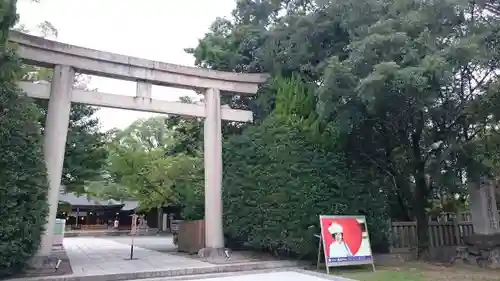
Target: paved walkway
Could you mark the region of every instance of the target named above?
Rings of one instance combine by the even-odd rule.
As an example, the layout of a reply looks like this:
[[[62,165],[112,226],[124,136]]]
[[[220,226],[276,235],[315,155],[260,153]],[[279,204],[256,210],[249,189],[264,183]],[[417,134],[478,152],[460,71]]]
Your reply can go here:
[[[134,245],[142,248],[164,253],[177,253],[177,247],[173,241],[173,236],[138,236],[134,238]],[[114,237],[100,237],[107,240],[112,241],[123,244],[131,244],[131,236],[116,236]]]
[[[253,281],[257,280],[262,281],[324,281],[328,280],[335,281],[358,281],[355,280],[337,276],[323,274],[299,269],[287,270],[263,271],[243,272],[215,274],[210,274],[199,276],[188,276],[170,277],[156,278],[137,280],[128,280],[131,281],[181,281],[179,280],[188,281]]]
[[[301,274],[297,275],[297,271],[286,274],[278,279],[274,278],[285,273],[279,272],[274,276],[271,271],[277,271],[295,268],[301,264],[297,261],[277,260],[252,261],[223,264],[214,264],[170,253],[175,250],[170,237],[145,237],[138,239],[134,251],[134,260],[130,260],[130,241],[123,237],[115,238],[76,237],[64,239],[64,245],[74,273],[70,275],[40,277],[17,279],[11,280],[22,281],[120,281],[139,279],[146,280],[157,277],[161,280],[197,280],[211,278],[215,281],[237,281],[241,279],[219,279],[219,278],[244,276],[245,272],[250,275],[265,272],[270,275],[255,276],[252,280],[263,277],[261,281],[273,280],[281,280],[294,281],[292,274],[302,281],[317,281],[317,279],[307,279],[299,278]]]
[[[74,238],[64,238],[64,245],[73,270],[74,276],[85,276],[94,275],[131,273],[177,269],[215,267],[212,264],[192,259],[166,253],[162,253],[155,251],[139,247],[134,247],[134,256],[137,260],[127,260],[130,256],[130,246],[126,244],[106,239],[85,237],[76,237]]]
[[[324,281],[328,280],[343,281],[356,281],[353,280],[335,276],[319,275],[308,274],[303,272],[287,271],[280,272],[275,272],[252,274],[239,275],[224,277],[217,277],[210,279],[205,279],[205,281],[253,281],[257,280],[262,281]],[[194,281],[203,279],[191,279]]]

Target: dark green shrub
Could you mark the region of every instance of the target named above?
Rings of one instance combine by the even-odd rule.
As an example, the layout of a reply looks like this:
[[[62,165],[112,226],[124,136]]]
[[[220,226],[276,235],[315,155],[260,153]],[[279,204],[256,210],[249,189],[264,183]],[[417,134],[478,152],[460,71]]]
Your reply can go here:
[[[16,80],[20,64],[16,59],[13,52],[7,49],[5,45],[7,38],[8,28],[15,23],[15,1],[3,1],[0,6],[0,139],[0,278],[19,272],[37,251],[41,240],[47,209],[46,197],[48,188],[42,150],[43,139],[40,125],[37,121],[41,113],[35,105],[17,89]]]
[[[384,241],[387,218],[385,201],[382,193],[376,188],[369,187],[360,180],[354,180],[354,173],[348,170],[341,153],[326,150],[311,137],[313,135],[303,121],[289,116],[280,116],[275,114],[264,120],[262,124],[249,128],[241,135],[231,138],[224,148],[224,171],[223,186],[225,231],[230,237],[247,241],[251,246],[268,250],[278,254],[294,254],[302,256],[309,255],[317,250],[317,243],[308,227],[313,225],[319,230],[319,215],[367,215],[373,245]],[[332,134],[332,143],[337,142]]]
[[[39,246],[45,220],[47,209],[46,197],[48,188],[42,150],[42,142],[41,129],[37,121],[39,109],[26,98],[22,96],[12,83],[0,80],[0,218],[0,276],[15,272],[21,269],[24,265],[36,252]]]

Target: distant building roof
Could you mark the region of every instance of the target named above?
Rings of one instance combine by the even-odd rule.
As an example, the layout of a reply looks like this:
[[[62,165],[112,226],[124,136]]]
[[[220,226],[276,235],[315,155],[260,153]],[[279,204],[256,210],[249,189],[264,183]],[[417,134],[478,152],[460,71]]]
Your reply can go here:
[[[127,211],[137,209],[139,207],[139,203],[138,201],[126,200],[121,202],[125,205],[122,208],[122,210]]]
[[[63,202],[69,204],[73,206],[86,206],[90,207],[95,206],[106,206],[110,207],[113,206],[117,207],[118,206],[122,206],[122,210],[128,211],[129,210],[133,210],[137,208],[139,204],[138,201],[131,200],[123,201],[113,200],[115,199],[104,200],[98,199],[88,195],[81,195],[79,196],[73,193],[70,192],[66,193],[59,193],[59,202]]]

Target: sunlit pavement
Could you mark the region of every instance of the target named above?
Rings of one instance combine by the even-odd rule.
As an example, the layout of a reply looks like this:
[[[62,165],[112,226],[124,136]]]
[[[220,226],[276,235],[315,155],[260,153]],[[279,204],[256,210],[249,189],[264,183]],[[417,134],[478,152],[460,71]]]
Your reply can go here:
[[[159,236],[143,236],[135,237],[133,255],[134,259],[130,260],[132,237],[77,237],[64,239],[64,246],[73,270],[73,274],[58,276],[44,277],[43,281],[118,281],[153,278],[160,280],[198,280],[213,277],[212,280],[219,280],[214,278],[243,276],[242,272],[254,274],[256,270],[284,270],[297,267],[300,262],[292,260],[267,260],[247,262],[239,262],[224,264],[218,264],[206,262],[200,260],[182,256],[176,253],[171,237]],[[39,281],[40,279],[33,278],[29,281]],[[221,276],[221,273],[233,273],[226,275]],[[231,281],[240,279],[227,279]],[[181,278],[179,279],[167,279],[169,278]],[[310,279],[301,279],[307,281]]]
[[[173,242],[173,236],[136,236],[133,240],[134,246],[150,250],[168,253],[169,252],[176,252],[177,248]],[[114,237],[110,236],[108,237],[100,237],[106,240],[128,245],[132,244],[132,240],[131,236],[118,236]]]
[[[256,273],[248,272],[238,273],[216,274],[211,274],[196,276],[170,277],[138,280],[129,280],[132,281],[168,281],[179,280],[194,281],[198,280],[211,281],[283,281],[323,281],[327,280],[340,281],[356,281],[354,280],[336,276],[329,276],[322,274],[301,270],[284,270],[286,271],[262,272],[254,272]]]
[[[163,253],[138,246],[134,247],[134,257],[137,260],[127,260],[130,256],[130,246],[125,243],[120,243],[110,239],[94,238],[64,238],[64,245],[72,267],[74,276],[90,276],[110,274],[116,274],[131,273],[147,271],[195,268],[214,267],[214,265],[193,259]],[[143,239],[141,244],[147,244],[151,245],[155,240],[160,245],[167,240]],[[141,243],[141,238],[136,240]]]
[[[291,281],[321,281],[328,280],[345,281],[351,279],[333,276],[327,276],[325,275],[302,270],[294,270],[286,271],[278,270],[280,271],[268,272],[261,271],[214,274],[208,274],[196,276],[162,277],[164,278],[146,279],[147,280],[141,279],[143,281],[163,281],[180,280],[193,281],[197,280],[216,281],[278,281],[282,280]],[[146,236],[139,236],[134,239],[134,245],[145,249],[167,253],[172,251],[175,252],[177,248],[174,246],[172,236],[162,236],[158,237],[154,236],[150,237]],[[115,242],[130,245],[133,240],[129,237],[121,236],[119,237],[106,237],[106,239]]]

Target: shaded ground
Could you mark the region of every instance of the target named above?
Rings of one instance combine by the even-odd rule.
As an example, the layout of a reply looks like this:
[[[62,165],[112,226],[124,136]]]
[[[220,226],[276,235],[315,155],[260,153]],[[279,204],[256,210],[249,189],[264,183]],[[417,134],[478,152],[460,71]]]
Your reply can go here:
[[[23,273],[12,277],[15,278],[41,277],[48,276],[53,276],[64,275],[73,273],[71,265],[68,257],[65,250],[54,252],[52,256],[44,261],[37,264],[36,268],[30,267]],[[62,260],[56,271],[57,260]]]
[[[361,281],[449,281],[500,281],[500,270],[483,269],[473,266],[464,266],[460,265],[452,266],[445,266],[414,262],[408,262],[403,265],[397,266],[378,266],[376,272],[372,272],[370,267],[347,269],[336,269],[332,268],[331,275],[337,275]]]
[[[170,253],[177,255],[185,257],[189,257],[191,258],[208,262],[212,264],[228,264],[241,263],[271,261],[275,261],[280,260],[267,253],[261,253],[253,251],[231,251],[230,258],[226,260],[205,260],[201,258],[196,255],[191,255],[186,253],[176,252]]]
[[[134,245],[140,247],[147,249],[164,253],[167,253],[199,260],[203,260],[196,255],[192,255],[185,253],[177,252],[177,247],[173,243],[173,236],[139,236],[134,238]],[[269,254],[251,251],[231,251],[231,259],[216,261],[218,260],[211,261],[207,261],[213,264],[226,264],[247,262],[270,261],[276,260],[276,258]],[[131,237],[100,237],[103,239],[110,240],[119,243],[130,245],[132,241]]]

